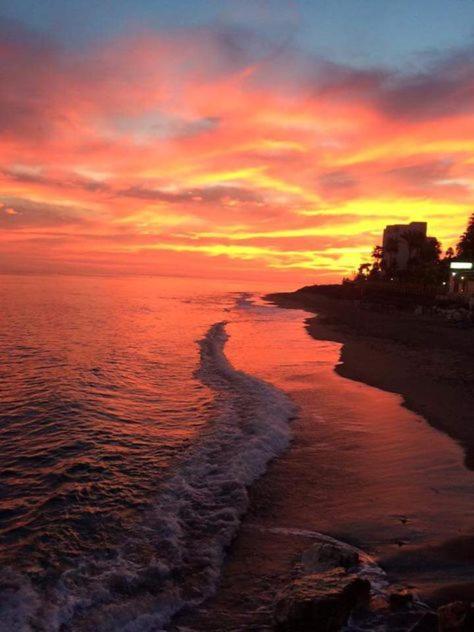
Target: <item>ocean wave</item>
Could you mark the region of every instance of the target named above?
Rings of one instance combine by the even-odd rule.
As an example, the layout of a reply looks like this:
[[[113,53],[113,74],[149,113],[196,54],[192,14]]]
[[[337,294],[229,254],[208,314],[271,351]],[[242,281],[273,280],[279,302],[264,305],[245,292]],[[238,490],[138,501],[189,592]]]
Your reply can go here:
[[[271,385],[235,369],[225,357],[224,348],[227,337],[224,322],[212,326],[200,344],[200,365],[196,376],[214,391],[216,415],[164,484],[153,507],[125,538],[120,547],[101,556],[83,558],[55,579],[45,576],[35,579],[6,568],[0,571],[0,630],[20,632],[66,630],[78,632],[92,629],[102,632],[144,632],[163,629],[173,616],[183,608],[197,605],[212,594],[217,586],[226,549],[236,534],[242,517],[248,506],[247,487],[264,472],[269,461],[281,453],[291,440],[289,422],[296,408],[286,395]]]

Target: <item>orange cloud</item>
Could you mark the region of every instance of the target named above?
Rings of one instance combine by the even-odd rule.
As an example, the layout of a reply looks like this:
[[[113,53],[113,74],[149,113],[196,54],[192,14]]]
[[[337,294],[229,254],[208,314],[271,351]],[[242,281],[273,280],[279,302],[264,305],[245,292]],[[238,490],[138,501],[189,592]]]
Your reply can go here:
[[[70,53],[20,32],[14,38],[0,37],[0,73],[4,89],[0,97],[0,200],[0,263],[6,271],[101,271],[225,275],[269,278],[295,283],[316,279],[335,279],[350,272],[378,241],[385,223],[425,220],[447,248],[464,229],[473,202],[474,182],[474,71],[466,59],[470,51],[434,62],[418,75],[341,67],[289,49],[262,56],[251,36],[198,28],[168,34],[150,32],[108,42],[84,54]]]

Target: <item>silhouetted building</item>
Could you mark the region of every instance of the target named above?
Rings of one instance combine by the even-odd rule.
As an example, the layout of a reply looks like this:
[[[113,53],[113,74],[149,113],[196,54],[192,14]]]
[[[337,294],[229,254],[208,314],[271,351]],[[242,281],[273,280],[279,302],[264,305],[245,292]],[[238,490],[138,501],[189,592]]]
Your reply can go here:
[[[419,254],[422,245],[427,236],[427,222],[412,222],[409,224],[405,224],[390,225],[385,228],[383,235],[383,268],[387,271],[393,270],[400,271],[406,270],[409,260]]]

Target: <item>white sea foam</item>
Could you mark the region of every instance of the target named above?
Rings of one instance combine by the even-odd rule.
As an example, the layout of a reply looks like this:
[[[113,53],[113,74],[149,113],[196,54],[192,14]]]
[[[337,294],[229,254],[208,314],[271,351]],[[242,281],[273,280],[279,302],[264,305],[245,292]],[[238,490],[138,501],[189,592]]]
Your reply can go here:
[[[290,439],[289,421],[295,413],[295,407],[286,395],[267,383],[236,370],[225,357],[224,348],[227,337],[224,323],[216,323],[200,343],[202,361],[196,375],[215,392],[215,417],[161,489],[153,510],[149,511],[111,559],[83,559],[64,573],[54,585],[40,590],[27,578],[7,569],[0,572],[0,631],[5,632],[30,632],[34,630],[53,630],[145,632],[162,629],[176,613],[185,607],[199,604],[216,590],[226,549],[235,535],[248,504],[247,487],[264,472],[269,461],[286,449]]]

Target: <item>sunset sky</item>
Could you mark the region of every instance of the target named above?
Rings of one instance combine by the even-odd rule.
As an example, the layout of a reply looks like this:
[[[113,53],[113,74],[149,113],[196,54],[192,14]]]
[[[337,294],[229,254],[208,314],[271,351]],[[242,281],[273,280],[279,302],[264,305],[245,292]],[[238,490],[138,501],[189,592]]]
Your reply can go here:
[[[0,9],[0,271],[16,273],[145,273],[271,280],[292,286],[302,282],[338,280],[367,258],[386,224],[425,220],[446,249],[457,241],[474,207],[474,4],[471,0],[296,0],[292,1],[202,0],[16,0]]]

